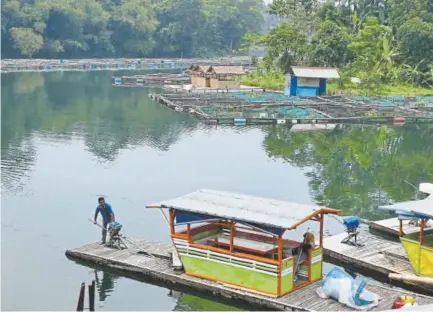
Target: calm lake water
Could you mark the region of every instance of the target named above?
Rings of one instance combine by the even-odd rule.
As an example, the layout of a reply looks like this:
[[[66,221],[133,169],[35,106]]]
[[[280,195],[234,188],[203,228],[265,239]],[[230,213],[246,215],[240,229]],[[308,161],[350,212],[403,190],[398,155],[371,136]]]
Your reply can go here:
[[[189,116],[178,113],[152,102],[148,96],[150,89],[111,86],[112,72],[54,72],[50,73],[13,73],[2,75],[1,89],[2,111],[1,127],[2,255],[2,310],[71,310],[75,308],[80,284],[98,278],[97,310],[229,310],[235,308],[189,294],[185,294],[88,268],[66,259],[64,250],[99,240],[101,232],[86,219],[92,217],[98,196],[103,195],[112,206],[127,235],[169,242],[168,229],[159,211],[145,210],[145,204],[204,188],[220,189],[304,203],[316,203],[342,209],[349,215],[355,214],[369,220],[380,219],[389,216],[377,210],[378,204],[413,199],[416,193],[407,182],[417,185],[424,181],[433,181],[433,128],[428,126],[382,127],[339,126],[330,131],[314,132],[296,132],[284,127],[238,128],[207,127],[199,124]],[[336,226],[328,226],[328,232]]]

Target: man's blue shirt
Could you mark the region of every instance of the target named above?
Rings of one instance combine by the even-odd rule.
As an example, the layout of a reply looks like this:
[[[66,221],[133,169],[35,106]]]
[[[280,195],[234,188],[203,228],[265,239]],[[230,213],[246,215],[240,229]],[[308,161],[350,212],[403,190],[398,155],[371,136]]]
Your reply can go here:
[[[109,203],[105,203],[105,207],[101,207],[101,205],[99,205],[96,207],[95,216],[95,220],[99,212],[100,213],[102,214],[103,220],[104,223],[107,224],[111,222],[111,214],[113,214],[113,211],[111,206]]]

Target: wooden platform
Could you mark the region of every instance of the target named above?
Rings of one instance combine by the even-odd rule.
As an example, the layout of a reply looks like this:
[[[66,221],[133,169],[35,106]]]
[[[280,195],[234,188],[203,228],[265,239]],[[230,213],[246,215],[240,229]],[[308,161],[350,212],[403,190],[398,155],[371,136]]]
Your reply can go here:
[[[176,285],[218,296],[242,301],[249,304],[279,310],[334,311],[351,310],[351,309],[331,299],[322,299],[316,295],[316,290],[320,285],[320,281],[300,290],[277,299],[228,287],[222,284],[188,276],[181,272],[175,271],[170,264],[170,254],[173,250],[171,245],[153,242],[146,240],[133,240],[138,249],[130,245],[128,249],[118,250],[109,248],[96,243],[65,251],[69,258],[85,261],[89,264],[98,265],[124,272],[126,275],[131,274],[149,277],[156,281],[164,281],[168,287]],[[418,305],[433,304],[433,298],[394,288],[389,288],[373,285],[367,285],[369,290],[381,296],[382,300],[377,308],[371,309],[377,311],[390,309],[395,298],[400,295],[415,295]],[[150,253],[156,257],[146,256],[137,252],[139,248]]]
[[[378,221],[369,222],[370,229],[378,232],[383,233],[397,237],[399,232],[399,222],[398,218],[392,218]],[[410,234],[415,233],[420,231],[420,227],[410,224],[409,225],[410,220],[403,220],[403,232],[406,234]],[[431,220],[427,226],[433,227],[433,223]]]
[[[324,252],[325,260],[333,263],[338,264],[384,282],[389,282],[388,277],[389,273],[416,275],[406,255],[403,245],[398,241],[392,241],[367,232],[362,232],[358,238],[358,242],[364,245],[363,247],[357,247],[341,243],[342,240],[346,237],[346,233],[324,238]],[[418,285],[410,283],[398,284],[398,285],[412,290],[430,295],[433,295],[433,289],[428,289],[432,286]]]

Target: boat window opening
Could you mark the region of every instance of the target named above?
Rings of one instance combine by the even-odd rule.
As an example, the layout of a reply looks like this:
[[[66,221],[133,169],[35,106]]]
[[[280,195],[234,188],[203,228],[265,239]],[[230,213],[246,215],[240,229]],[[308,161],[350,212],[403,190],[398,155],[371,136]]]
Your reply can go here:
[[[425,246],[429,247],[433,247],[433,229],[424,229],[424,234],[423,241],[422,245]],[[405,239],[407,239],[411,240],[415,242],[420,242],[420,232],[413,232],[415,233],[411,233],[404,236]]]

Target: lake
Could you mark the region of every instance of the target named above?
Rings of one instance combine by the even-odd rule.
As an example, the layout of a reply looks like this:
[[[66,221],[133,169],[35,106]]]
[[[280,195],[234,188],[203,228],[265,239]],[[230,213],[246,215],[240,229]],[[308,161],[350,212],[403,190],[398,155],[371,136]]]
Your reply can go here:
[[[416,193],[411,183],[417,187],[420,182],[433,182],[433,126],[378,127],[364,126],[338,126],[333,130],[310,132],[297,132],[287,127],[219,127],[202,125],[188,115],[175,112],[152,101],[147,94],[159,89],[118,87],[111,86],[112,72],[52,72],[48,73],[9,73],[2,76],[1,180],[2,202],[2,310],[71,310],[76,307],[80,282],[89,282],[96,277],[98,284],[96,310],[229,310],[235,308],[190,294],[184,294],[86,267],[69,260],[64,255],[64,250],[100,240],[100,230],[87,220],[93,216],[98,196],[104,196],[112,206],[127,235],[169,242],[168,227],[159,212],[145,209],[146,204],[181,195],[202,188],[219,189],[303,203],[316,203],[344,210],[347,215],[356,215],[369,220],[378,220],[390,216],[376,208],[379,204],[413,199]],[[328,234],[335,227],[327,225]]]

